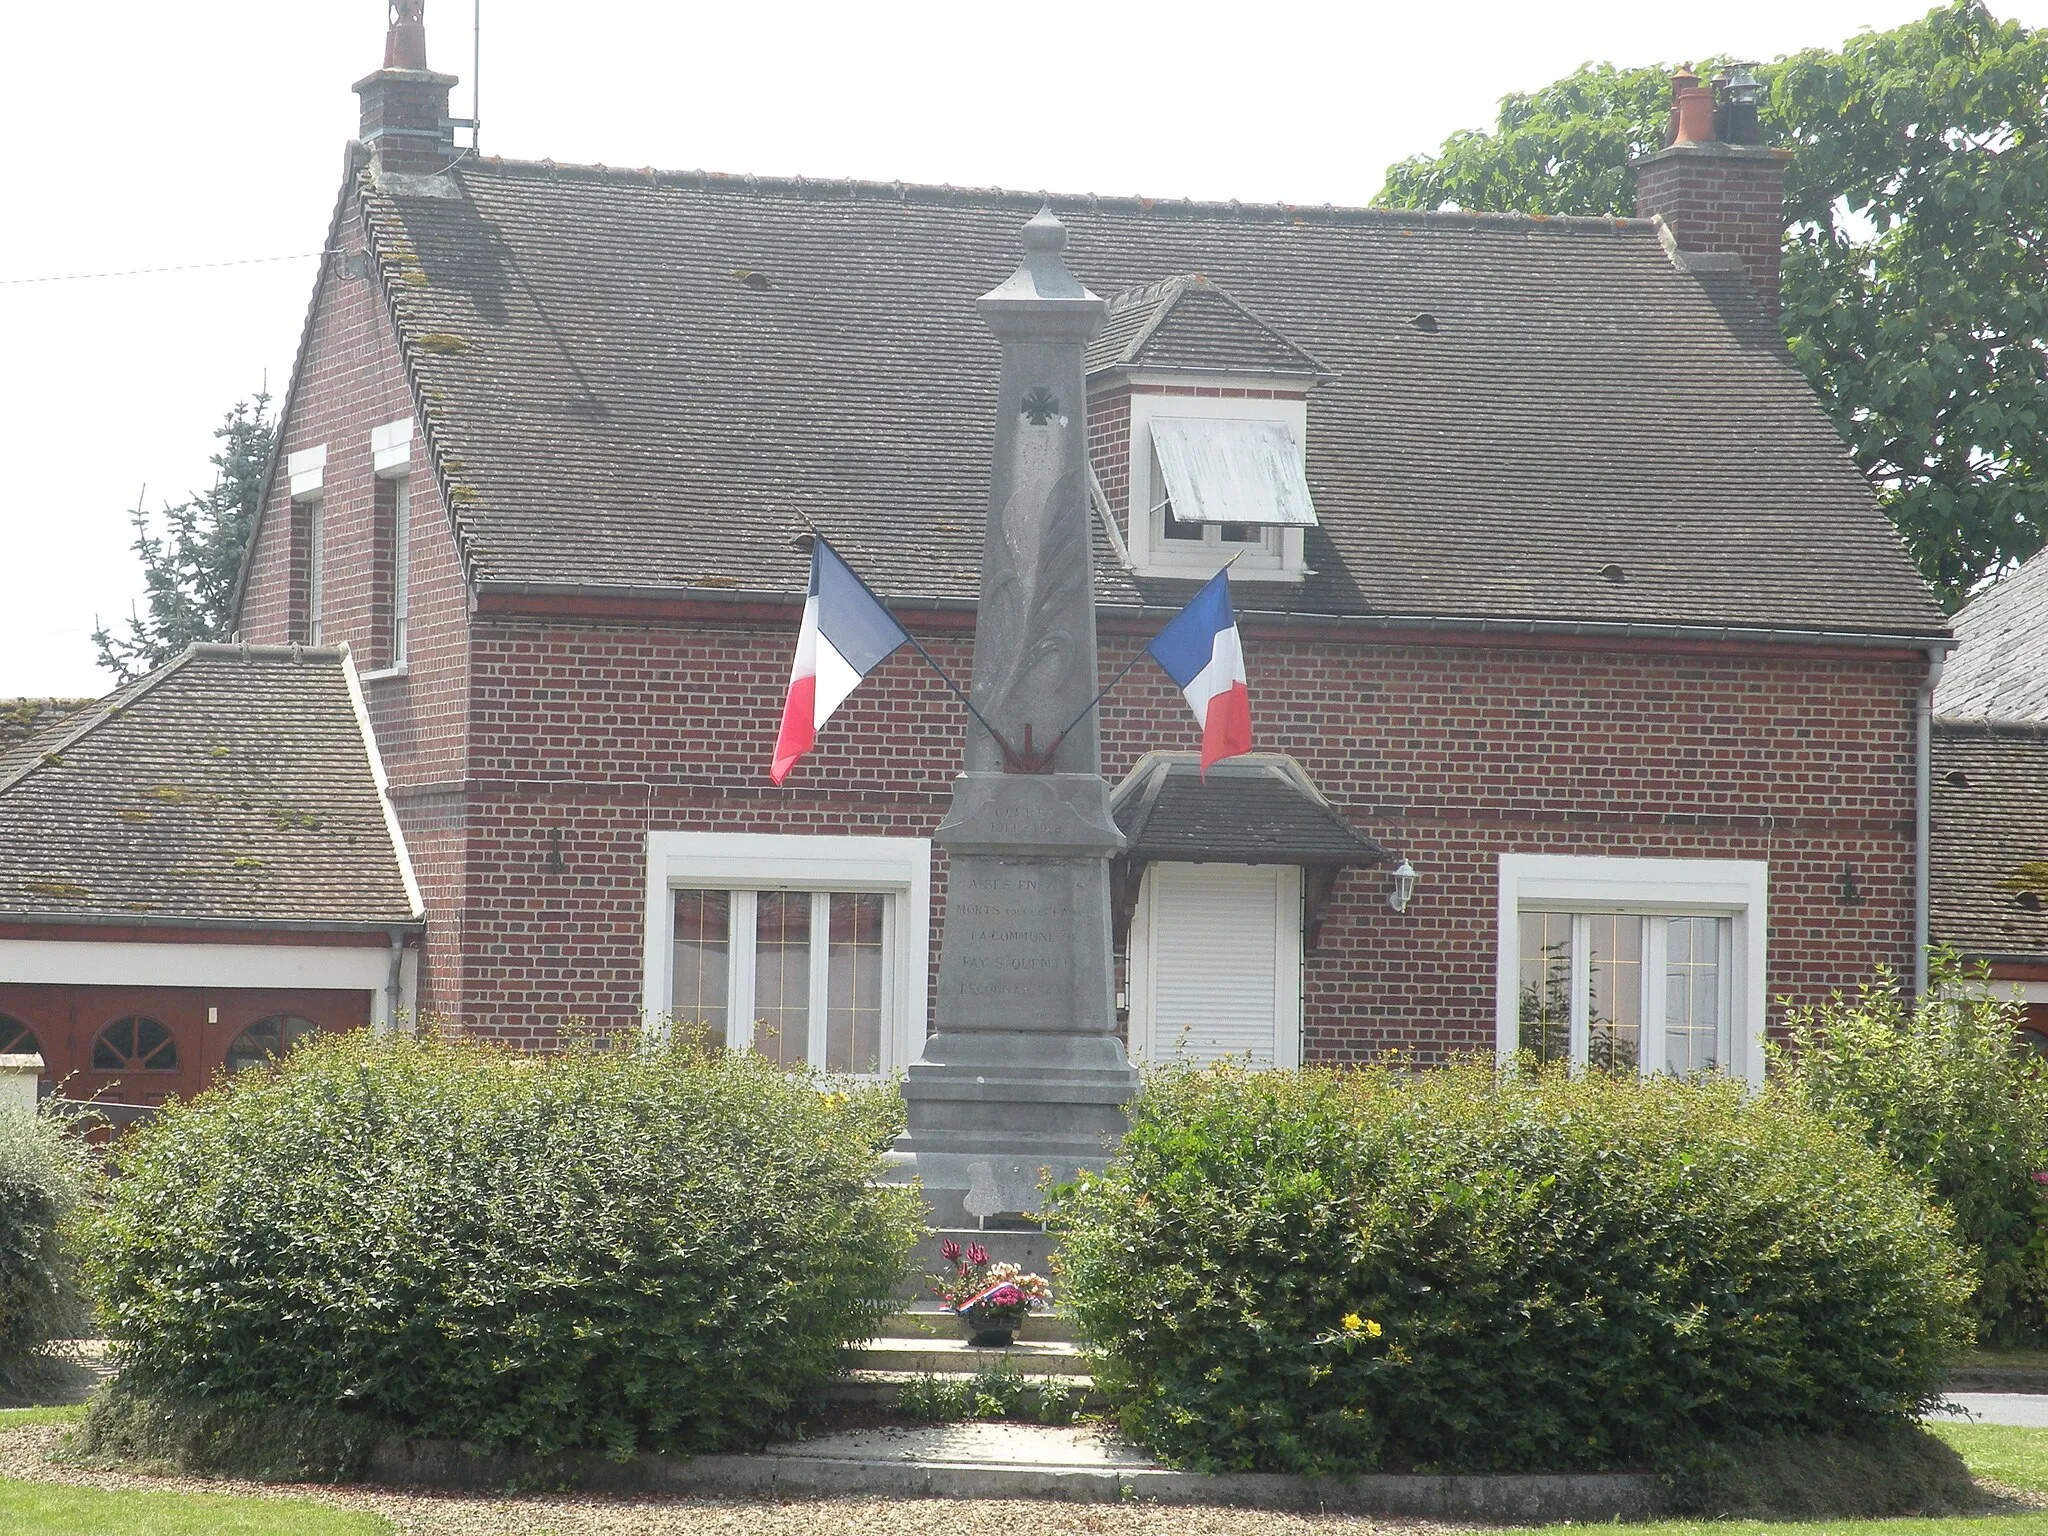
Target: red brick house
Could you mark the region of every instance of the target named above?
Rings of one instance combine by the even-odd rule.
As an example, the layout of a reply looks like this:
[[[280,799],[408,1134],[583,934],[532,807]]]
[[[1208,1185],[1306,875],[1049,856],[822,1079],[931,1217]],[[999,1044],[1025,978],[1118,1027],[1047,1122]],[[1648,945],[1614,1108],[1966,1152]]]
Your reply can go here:
[[[1642,219],[1545,219],[1053,196],[1074,271],[1111,305],[1089,360],[1101,665],[1107,678],[1228,558],[1250,671],[1258,782],[1159,773],[1144,857],[1127,860],[1119,923],[1132,1042],[1321,1062],[1530,1045],[1581,1059],[1756,1072],[1777,1005],[1911,964],[1925,920],[1927,690],[1949,632],[1774,327],[1779,158],[1755,146],[1679,143],[1639,167]],[[962,756],[962,713],[920,660],[901,652],[858,692],[781,790],[766,775],[805,582],[804,532],[821,529],[955,677],[967,676],[997,371],[971,302],[1009,273],[1039,194],[478,160],[453,146],[447,92],[411,33],[367,80],[239,604],[247,640],[350,644],[428,912],[420,1005],[480,1032],[546,1047],[572,1017],[623,1027],[668,1014],[837,1070],[899,1068],[922,1040],[947,871],[928,840]],[[1105,771],[1120,785],[1148,753],[1193,748],[1194,722],[1164,676],[1144,666],[1103,705]],[[1313,507],[1231,498],[1232,476],[1278,443],[1298,458]],[[1236,987],[1156,985],[1204,957]],[[1254,847],[1232,832],[1256,812],[1272,832]]]
[[[1967,961],[1989,967],[2001,993],[2016,989],[2026,1003],[2037,1049],[2048,1050],[2048,835],[2048,557],[2038,555],[1973,599],[1955,618],[1956,650],[1947,660],[1937,692],[1932,789],[1932,939],[1953,946]]]

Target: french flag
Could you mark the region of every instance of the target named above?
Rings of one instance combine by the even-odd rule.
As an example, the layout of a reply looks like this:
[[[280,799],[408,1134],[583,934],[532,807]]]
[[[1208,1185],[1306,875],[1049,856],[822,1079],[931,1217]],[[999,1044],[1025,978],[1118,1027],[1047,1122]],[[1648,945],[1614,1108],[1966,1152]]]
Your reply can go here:
[[[1145,648],[1182,690],[1203,730],[1201,772],[1218,761],[1251,751],[1251,729],[1247,676],[1239,634],[1230,605],[1227,571],[1218,573]]]
[[[780,786],[798,759],[813,747],[817,732],[861,681],[909,639],[907,632],[822,537],[814,537],[811,569],[796,655],[770,772],[772,781]]]

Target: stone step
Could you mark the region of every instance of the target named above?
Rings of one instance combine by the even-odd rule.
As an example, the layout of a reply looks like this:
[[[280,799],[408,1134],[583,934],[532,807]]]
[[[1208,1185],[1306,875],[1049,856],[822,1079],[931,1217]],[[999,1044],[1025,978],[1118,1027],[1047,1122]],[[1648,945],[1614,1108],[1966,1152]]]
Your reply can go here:
[[[941,1374],[916,1371],[853,1370],[841,1373],[825,1386],[821,1397],[830,1402],[868,1404],[889,1408],[897,1408],[903,1387],[927,1376]],[[1027,1373],[1022,1380],[1031,1388],[1055,1382],[1073,1394],[1071,1404],[1076,1412],[1091,1413],[1105,1411],[1108,1402],[1094,1391],[1092,1378],[1084,1375],[1053,1376]]]
[[[1028,1376],[1038,1375],[1085,1378],[1089,1375],[1085,1357],[1071,1341],[1021,1338],[1006,1348],[977,1348],[958,1335],[948,1338],[877,1337],[843,1352],[842,1361],[847,1370],[897,1373],[967,1375],[1003,1364]]]
[[[933,1302],[929,1305],[912,1305],[885,1319],[879,1330],[881,1336],[896,1338],[947,1338],[964,1336],[964,1329],[955,1315]],[[1072,1342],[1075,1337],[1072,1321],[1055,1309],[1031,1314],[1020,1333],[1023,1339]]]

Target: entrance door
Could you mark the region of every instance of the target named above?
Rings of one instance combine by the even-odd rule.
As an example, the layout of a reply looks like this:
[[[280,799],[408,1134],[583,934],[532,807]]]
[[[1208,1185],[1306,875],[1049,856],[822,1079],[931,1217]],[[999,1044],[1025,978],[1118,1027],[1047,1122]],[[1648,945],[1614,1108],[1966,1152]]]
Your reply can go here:
[[[1262,1067],[1297,1067],[1300,1062],[1302,938],[1301,870],[1294,866],[1156,863],[1148,866],[1132,926],[1130,953],[1130,1025],[1132,1054],[1155,1061],[1178,1059],[1204,1062],[1232,1056]]]

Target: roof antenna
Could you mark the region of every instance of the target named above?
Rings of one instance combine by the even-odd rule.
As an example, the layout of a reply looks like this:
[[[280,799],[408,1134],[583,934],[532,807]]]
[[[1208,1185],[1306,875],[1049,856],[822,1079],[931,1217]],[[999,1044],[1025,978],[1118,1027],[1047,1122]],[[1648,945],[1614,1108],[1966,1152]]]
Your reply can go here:
[[[473,0],[472,111],[470,125],[472,133],[472,154],[480,157],[480,67],[481,49],[480,38],[481,0]]]

